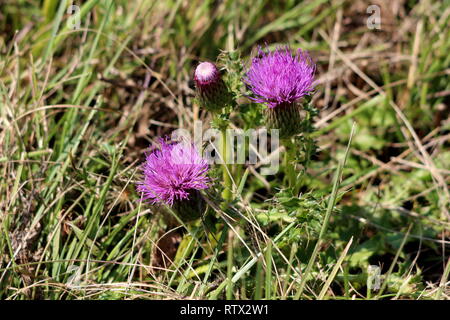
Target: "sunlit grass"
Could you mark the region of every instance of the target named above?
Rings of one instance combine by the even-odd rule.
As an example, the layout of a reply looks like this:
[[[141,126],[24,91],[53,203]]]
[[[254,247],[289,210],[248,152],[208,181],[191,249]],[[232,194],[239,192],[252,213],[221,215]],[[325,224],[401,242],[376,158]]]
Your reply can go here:
[[[45,0],[41,2],[7,1],[0,14],[0,298],[5,299],[427,299],[447,299],[449,267],[449,134],[448,107],[450,55],[449,1],[433,2],[428,6],[402,1],[397,12],[383,6],[381,30],[369,30],[365,24],[367,2],[333,1],[224,1],[215,6],[210,1],[85,1],[80,9],[81,29],[72,31],[73,18],[66,13],[68,1]],[[319,111],[312,134],[318,147],[311,160],[297,166],[299,194],[288,194],[283,188],[283,174],[291,169],[282,163],[279,175],[265,178],[253,166],[232,168],[234,195],[230,205],[220,207],[220,193],[205,193],[212,208],[209,215],[193,224],[183,224],[165,210],[142,203],[134,185],[140,174],[137,168],[151,142],[179,127],[193,130],[194,119],[210,124],[211,116],[196,105],[191,83],[194,65],[200,60],[215,61],[222,51],[237,51],[246,67],[256,44],[274,46],[287,43],[310,51],[317,64],[318,89],[311,101]],[[242,106],[230,115],[235,126],[260,121],[254,106],[242,97]],[[366,289],[368,265],[381,266],[382,289],[378,291]]]

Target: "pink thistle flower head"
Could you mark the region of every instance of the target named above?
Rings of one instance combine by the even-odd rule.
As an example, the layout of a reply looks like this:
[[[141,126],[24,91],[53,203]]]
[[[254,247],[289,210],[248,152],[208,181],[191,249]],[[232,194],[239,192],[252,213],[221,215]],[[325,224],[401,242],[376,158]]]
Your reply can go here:
[[[265,53],[260,47],[258,50],[258,56],[253,58],[249,69],[243,80],[255,96],[250,98],[259,103],[264,103],[270,108],[274,108],[281,105],[292,104],[304,96],[310,93],[314,88],[313,79],[314,81],[315,66],[307,52],[298,49],[294,56],[291,52],[290,48],[288,46],[278,48],[274,51]]]
[[[137,191],[143,193],[143,199],[148,201],[153,204],[158,203],[163,203],[172,206],[176,200],[188,200],[193,193],[199,190],[208,188],[210,180],[207,176],[208,170],[208,162],[200,156],[194,144],[182,141],[183,142],[168,143],[162,139],[160,141],[161,147],[155,149],[146,155],[146,159],[142,166],[143,180],[137,184]]]

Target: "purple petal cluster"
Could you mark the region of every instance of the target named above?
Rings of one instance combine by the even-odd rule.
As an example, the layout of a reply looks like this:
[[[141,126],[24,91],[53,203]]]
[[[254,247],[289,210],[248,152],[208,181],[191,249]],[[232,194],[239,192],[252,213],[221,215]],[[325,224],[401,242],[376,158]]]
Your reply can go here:
[[[190,194],[194,191],[208,188],[209,178],[207,177],[208,167],[207,161],[200,156],[196,148],[193,144],[185,142],[168,143],[162,139],[160,140],[161,148],[155,149],[146,155],[146,160],[142,166],[144,180],[137,185],[137,191],[143,193],[143,199],[148,201],[153,204],[158,203],[163,203],[172,206],[175,200],[189,199]]]
[[[266,104],[270,109],[287,103],[289,104],[293,103],[302,97],[310,93],[314,88],[313,79],[314,81],[315,66],[307,52],[305,52],[300,49],[293,55],[289,47],[283,47],[271,52],[264,52],[260,47],[258,51],[258,56],[253,58],[251,65],[244,79],[245,83],[255,96],[250,98],[256,102]]]

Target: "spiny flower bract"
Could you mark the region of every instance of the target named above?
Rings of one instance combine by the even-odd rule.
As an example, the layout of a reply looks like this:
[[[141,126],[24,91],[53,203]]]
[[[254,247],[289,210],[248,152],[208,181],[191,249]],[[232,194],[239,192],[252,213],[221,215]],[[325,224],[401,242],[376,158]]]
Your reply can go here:
[[[255,96],[250,98],[259,103],[264,103],[270,108],[274,108],[280,105],[293,103],[302,97],[310,93],[314,87],[313,80],[314,78],[315,66],[307,52],[298,49],[295,54],[291,54],[291,49],[287,46],[278,48],[271,52],[264,52],[260,47],[258,50],[258,55],[252,59],[251,65],[246,75],[243,80]]]
[[[161,139],[160,142],[160,148],[155,149],[146,155],[146,159],[142,166],[143,180],[137,184],[137,190],[143,193],[143,199],[148,201],[153,204],[158,203],[163,203],[172,206],[175,200],[180,200],[189,199],[191,193],[195,191],[208,188],[209,177],[207,177],[208,167],[207,161],[200,156],[197,149],[192,143],[182,142],[169,143]]]

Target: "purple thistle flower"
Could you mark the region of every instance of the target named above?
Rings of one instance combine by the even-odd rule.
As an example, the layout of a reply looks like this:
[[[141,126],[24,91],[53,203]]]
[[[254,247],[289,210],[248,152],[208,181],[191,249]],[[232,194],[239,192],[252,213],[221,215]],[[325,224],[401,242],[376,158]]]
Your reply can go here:
[[[243,80],[251,91],[254,93],[255,97],[250,98],[259,103],[264,103],[270,108],[274,108],[280,105],[292,104],[304,96],[310,93],[314,88],[313,80],[315,71],[315,66],[307,52],[298,49],[296,53],[292,56],[290,48],[288,46],[279,48],[274,51],[266,53],[260,48],[258,50],[258,56],[253,58],[251,65],[246,75]]]
[[[158,203],[163,203],[172,206],[176,200],[188,200],[193,192],[199,190],[208,188],[209,177],[207,177],[208,167],[207,161],[200,156],[196,147],[192,144],[184,142],[172,143],[167,143],[162,139],[160,139],[161,147],[152,151],[146,155],[146,160],[142,166],[144,180],[137,185],[137,191],[143,193],[143,199],[148,201],[153,204]]]

